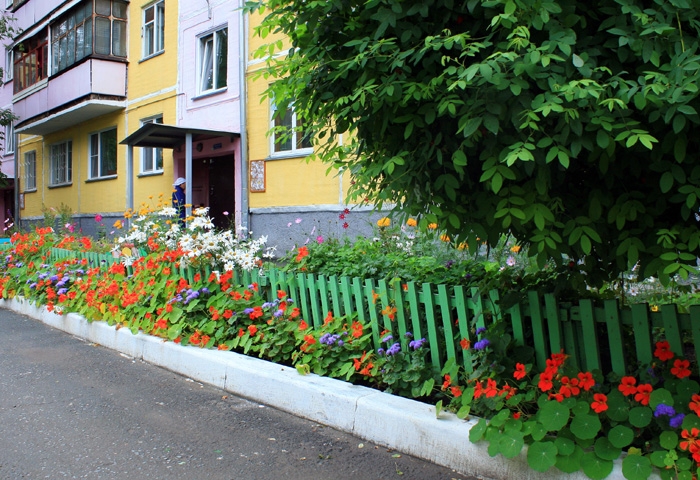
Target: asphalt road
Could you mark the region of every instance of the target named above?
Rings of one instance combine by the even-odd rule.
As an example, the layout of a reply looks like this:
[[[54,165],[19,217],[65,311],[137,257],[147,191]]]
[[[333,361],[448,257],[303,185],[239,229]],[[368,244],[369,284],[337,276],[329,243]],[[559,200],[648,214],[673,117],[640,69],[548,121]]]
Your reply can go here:
[[[0,308],[0,479],[161,479],[284,480],[401,479],[429,480],[475,479],[332,429],[241,398],[53,329],[33,319]]]

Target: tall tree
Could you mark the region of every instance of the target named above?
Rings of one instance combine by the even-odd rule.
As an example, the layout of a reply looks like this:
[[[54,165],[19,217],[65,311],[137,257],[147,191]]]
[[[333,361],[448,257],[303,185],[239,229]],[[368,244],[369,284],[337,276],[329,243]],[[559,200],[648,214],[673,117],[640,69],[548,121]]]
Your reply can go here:
[[[269,56],[269,73],[277,78],[267,93],[280,105],[291,103],[320,141],[316,154],[331,165],[347,167],[353,176],[352,198],[367,198],[380,204],[390,202],[407,215],[422,215],[422,222],[434,222],[473,245],[484,241],[494,244],[504,234],[513,234],[542,264],[550,258],[582,261],[591,279],[611,278],[639,262],[645,275],[667,276],[692,271],[700,250],[697,212],[700,206],[700,135],[692,133],[700,124],[698,89],[700,77],[700,0],[367,0],[265,0],[259,34],[283,33],[291,48],[283,59],[269,55],[282,44],[272,44],[258,54]],[[343,133],[343,144],[327,141]]]

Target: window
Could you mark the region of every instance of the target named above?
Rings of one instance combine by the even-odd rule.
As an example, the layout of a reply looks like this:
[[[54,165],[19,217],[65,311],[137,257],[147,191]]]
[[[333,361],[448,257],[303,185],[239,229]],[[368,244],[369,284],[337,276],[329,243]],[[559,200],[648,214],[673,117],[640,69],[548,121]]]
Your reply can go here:
[[[63,70],[93,53],[93,21],[92,2],[81,5],[74,9],[58,21],[51,25],[51,73],[54,74]]]
[[[5,9],[8,10],[12,8],[13,6],[13,0],[5,0]]]
[[[163,168],[163,148],[155,148],[145,147],[141,149],[141,173],[146,174],[151,173],[162,172]],[[160,116],[145,120],[142,120],[141,125],[150,123],[163,124],[163,117]]]
[[[142,10],[143,12],[143,56],[147,57],[163,51],[164,47],[164,1],[162,0]]]
[[[10,154],[14,153],[14,142],[15,138],[14,132],[14,128],[13,123],[9,125],[5,126],[5,136],[4,140],[5,146],[5,153]]]
[[[199,57],[198,88],[198,93],[205,93],[227,87],[227,28],[224,28],[199,38]]]
[[[127,57],[126,46],[126,30],[127,4],[120,0],[95,0],[95,10],[94,53],[104,55],[109,55],[121,57]]]
[[[35,36],[18,44],[14,49],[14,76],[13,91],[16,93],[37,83],[47,77],[48,49],[48,41],[45,33]]]
[[[312,145],[310,135],[304,131],[304,126],[302,118],[298,116],[291,105],[282,115],[277,113],[277,108],[273,105],[272,134],[271,138],[272,144],[272,150],[275,154],[286,153],[292,153],[307,154],[311,153]]]
[[[89,178],[93,179],[117,175],[117,128],[112,129],[90,135],[89,154],[90,161],[89,168],[90,169]]]
[[[60,143],[51,145],[49,149],[50,161],[50,186],[57,186],[71,183],[72,179],[72,142],[70,141]]]
[[[13,78],[14,58],[14,54],[12,49],[8,49],[6,52],[6,56],[4,72],[4,77],[6,82],[10,82]]]
[[[24,154],[24,182],[25,184],[24,189],[25,191],[32,190],[36,190],[36,151],[31,151]]]

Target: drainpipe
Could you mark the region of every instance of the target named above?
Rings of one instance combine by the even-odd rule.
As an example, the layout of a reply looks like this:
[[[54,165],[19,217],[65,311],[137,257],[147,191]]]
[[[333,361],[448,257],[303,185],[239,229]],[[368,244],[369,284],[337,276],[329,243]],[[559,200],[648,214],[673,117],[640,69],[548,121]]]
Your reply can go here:
[[[14,166],[14,220],[15,226],[17,230],[21,228],[20,215],[19,192],[19,159],[18,161],[19,153],[19,143],[15,143]],[[15,137],[19,140],[19,134]]]
[[[241,187],[241,222],[242,226],[249,230],[249,180],[247,126],[247,90],[246,86],[247,52],[246,15],[242,10],[239,19],[239,87],[240,137]],[[241,0],[241,9],[245,4],[244,0]]]

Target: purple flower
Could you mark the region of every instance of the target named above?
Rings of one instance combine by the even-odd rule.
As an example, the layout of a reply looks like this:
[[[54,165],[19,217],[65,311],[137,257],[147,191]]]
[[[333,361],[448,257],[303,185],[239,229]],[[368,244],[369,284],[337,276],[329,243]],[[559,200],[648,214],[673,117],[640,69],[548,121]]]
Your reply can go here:
[[[254,311],[254,309],[249,307],[250,308],[246,308],[243,312],[244,314],[248,315]]]
[[[482,350],[489,346],[491,342],[487,339],[482,339],[474,344],[473,347],[476,350]]]
[[[672,428],[678,428],[682,425],[685,415],[686,414],[680,413],[675,416],[671,418],[669,423]]]
[[[338,340],[337,344],[339,345],[337,346],[342,346],[344,345],[344,341],[342,340]]]
[[[56,275],[52,275],[50,278],[51,282],[55,282],[60,278]]]
[[[487,330],[486,329],[485,327],[478,327],[476,331],[476,335],[479,335]]]
[[[68,290],[65,288],[59,288],[56,293],[59,295],[63,295],[67,293]]]
[[[273,314],[274,317],[279,317],[283,315],[284,313],[284,311],[280,309],[277,309]]]
[[[401,348],[399,343],[397,342],[387,349],[386,354],[389,355],[394,355],[400,352]]]
[[[409,347],[415,350],[417,350],[423,346],[426,342],[426,338],[422,338],[418,340],[414,340],[410,342],[409,343]]]
[[[378,355],[384,355],[385,351],[383,348],[379,348],[377,351]]]
[[[654,412],[654,417],[659,417],[663,415],[666,416],[672,416],[676,415],[675,409],[671,406],[663,404],[659,404],[656,408]]]
[[[403,335],[408,338],[412,338],[413,336],[414,335],[410,332],[407,332]]]
[[[383,338],[381,340],[382,343],[387,343],[393,339],[393,337],[390,333]]]
[[[206,287],[204,287],[200,289],[199,292],[203,294],[209,294],[210,292],[210,290]]]

